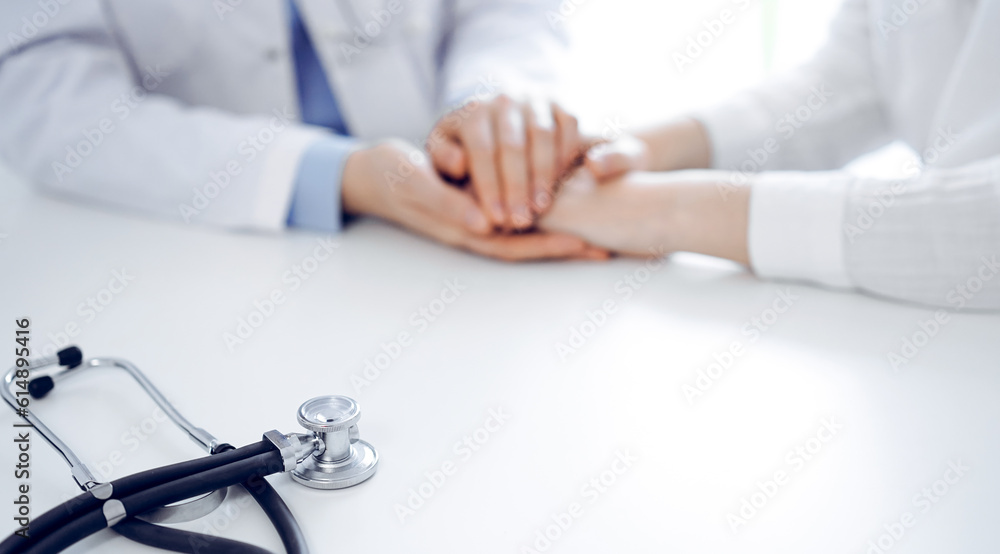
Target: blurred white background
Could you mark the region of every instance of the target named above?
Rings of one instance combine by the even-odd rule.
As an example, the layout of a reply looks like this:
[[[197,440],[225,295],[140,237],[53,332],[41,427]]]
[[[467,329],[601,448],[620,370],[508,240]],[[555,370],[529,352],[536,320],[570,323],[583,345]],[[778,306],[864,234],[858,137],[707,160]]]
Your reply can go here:
[[[773,73],[788,69],[810,58],[826,38],[828,26],[842,0],[712,0],[697,2],[674,0],[563,0],[563,7],[574,50],[568,73],[567,99],[580,111],[589,126],[603,125],[606,118],[619,118],[628,126],[642,126],[719,101]],[[679,70],[673,56],[675,52],[685,55],[689,39],[706,30],[706,22],[717,20],[724,9],[732,11],[732,20],[696,60]]]
[[[827,38],[829,26],[843,0],[710,0],[703,2],[672,0],[563,0],[565,22],[574,47],[566,72],[567,84],[565,97],[587,131],[598,134],[622,124],[626,133],[718,102],[777,73],[789,70],[810,59]],[[883,178],[901,178],[908,161],[916,159],[916,153],[899,141],[853,162],[846,169],[854,173]],[[697,58],[679,68],[674,54],[686,56],[690,40],[698,41],[699,34],[713,28],[718,32]],[[716,23],[724,9],[731,11],[730,24],[721,27]]]

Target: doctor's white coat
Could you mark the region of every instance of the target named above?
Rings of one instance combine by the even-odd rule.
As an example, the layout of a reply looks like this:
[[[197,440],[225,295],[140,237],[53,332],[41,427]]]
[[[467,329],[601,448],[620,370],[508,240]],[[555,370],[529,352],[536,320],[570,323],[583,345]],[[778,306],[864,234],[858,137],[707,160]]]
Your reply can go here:
[[[322,130],[298,123],[298,100],[293,71],[286,0],[66,0],[4,1],[0,10],[0,24],[6,47],[0,55],[0,152],[11,167],[39,185],[69,195],[175,218],[236,228],[279,229],[284,226],[300,156]],[[420,142],[444,109],[470,97],[504,91],[516,94],[551,85],[554,62],[565,46],[563,36],[545,17],[559,2],[523,0],[296,0],[352,135],[365,139],[399,137]]]

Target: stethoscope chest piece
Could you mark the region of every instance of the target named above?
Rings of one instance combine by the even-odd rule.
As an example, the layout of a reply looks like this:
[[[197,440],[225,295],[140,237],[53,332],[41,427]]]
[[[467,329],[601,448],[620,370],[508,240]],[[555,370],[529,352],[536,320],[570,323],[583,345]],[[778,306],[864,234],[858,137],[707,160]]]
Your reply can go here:
[[[377,470],[378,454],[370,444],[360,439],[357,424],[361,414],[358,405],[353,399],[343,396],[321,396],[305,402],[298,411],[297,419],[302,426],[316,434],[326,447],[299,462],[290,474],[294,480],[308,487],[327,490],[351,487],[369,479]]]

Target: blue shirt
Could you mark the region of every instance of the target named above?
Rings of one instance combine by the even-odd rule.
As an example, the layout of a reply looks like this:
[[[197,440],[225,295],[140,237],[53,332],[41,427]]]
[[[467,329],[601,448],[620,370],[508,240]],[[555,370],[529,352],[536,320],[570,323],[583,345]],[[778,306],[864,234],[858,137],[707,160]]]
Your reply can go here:
[[[336,233],[342,226],[341,179],[344,163],[357,142],[350,137],[333,92],[294,1],[289,0],[289,24],[301,117],[304,123],[325,127],[333,132],[309,146],[301,159],[296,179],[287,224],[292,226]]]

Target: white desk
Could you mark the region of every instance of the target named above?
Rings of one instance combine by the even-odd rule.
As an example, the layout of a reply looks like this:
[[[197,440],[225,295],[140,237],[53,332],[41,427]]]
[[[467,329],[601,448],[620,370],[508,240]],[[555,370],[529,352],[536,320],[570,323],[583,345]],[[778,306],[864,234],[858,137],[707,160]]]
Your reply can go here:
[[[85,354],[119,356],[139,364],[192,421],[235,445],[256,441],[265,430],[297,431],[294,413],[302,400],[337,392],[355,397],[363,409],[361,432],[383,456],[377,476],[357,488],[333,492],[308,490],[279,475],[272,479],[309,535],[315,552],[520,552],[575,502],[577,518],[544,552],[862,553],[908,511],[913,517],[889,552],[986,552],[994,549],[1000,487],[1000,401],[1000,318],[959,313],[897,373],[886,359],[933,311],[802,286],[790,288],[800,298],[753,343],[741,328],[763,314],[786,286],[758,281],[733,267],[688,256],[664,267],[628,300],[614,286],[642,262],[508,265],[451,251],[377,223],[361,223],[335,239],[341,246],[295,292],[281,276],[312,253],[319,237],[306,234],[271,236],[234,234],[114,213],[34,195],[8,175],[0,188],[0,299],[10,345],[15,317],[31,317],[35,349],[72,323]],[[169,424],[152,425],[153,406],[125,376],[107,373],[69,382],[32,407],[94,467],[113,467],[113,477],[200,454]],[[62,461],[36,436],[32,449],[32,509],[36,516],[77,491]],[[280,544],[258,509],[234,492],[231,515],[214,518],[225,534],[280,551]],[[693,406],[681,389],[735,340],[744,352]],[[288,298],[231,354],[222,338],[276,288]],[[562,361],[555,347],[609,298],[619,307],[579,351]],[[350,378],[402,331],[414,338],[371,385],[356,392]],[[8,429],[1,453],[4,532],[12,530],[13,416],[5,410],[1,421]],[[116,270],[135,277],[92,321],[77,306],[106,286]],[[437,299],[450,279],[468,288],[422,331],[410,315]],[[74,551],[145,552],[107,531],[77,546]],[[471,454],[453,446],[482,427],[494,409],[510,419],[477,435],[487,443]],[[434,495],[401,523],[395,511],[420,487]],[[727,514],[738,514],[744,497],[763,505],[734,534]],[[970,468],[947,489],[934,483],[959,459]],[[787,476],[766,501],[751,495],[778,470]],[[425,476],[450,462],[454,470],[438,487]],[[798,446],[819,450],[808,461],[787,453]],[[819,430],[825,418],[842,427],[834,436]],[[609,485],[602,493],[584,485],[602,476]],[[913,501],[927,487],[936,501]],[[615,453],[637,457],[627,469]]]

